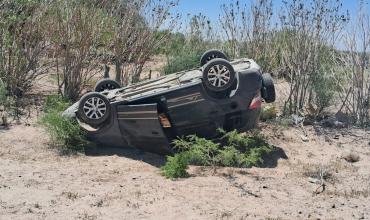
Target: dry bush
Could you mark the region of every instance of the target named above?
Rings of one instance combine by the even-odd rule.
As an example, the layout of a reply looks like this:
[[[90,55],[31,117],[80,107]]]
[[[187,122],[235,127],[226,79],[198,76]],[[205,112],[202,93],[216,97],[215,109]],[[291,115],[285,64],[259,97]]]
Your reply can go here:
[[[305,107],[316,108],[313,104],[315,95],[315,82],[321,83],[328,82],[326,75],[332,66],[325,66],[331,63],[325,59],[334,57],[335,50],[331,49],[335,46],[337,36],[340,31],[347,20],[346,15],[341,13],[341,2],[329,0],[315,0],[309,1],[298,0],[294,1],[286,2],[280,16],[284,37],[282,53],[282,65],[285,67],[290,80],[290,94],[285,103],[285,110],[287,114],[303,112]],[[321,85],[317,88],[324,88],[330,90],[327,85]],[[317,106],[318,108],[324,108],[321,106]]]
[[[7,113],[7,109],[8,97],[6,95],[6,90],[5,85],[0,78],[0,127],[3,126],[7,126],[8,124]]]
[[[184,25],[184,33],[179,33],[171,34],[170,38],[170,42],[165,42],[162,48],[166,56],[166,64],[163,69],[165,74],[168,74],[199,67],[199,61],[203,53],[207,50],[211,48],[220,48],[219,36],[214,27],[209,18],[200,13],[196,15],[189,16],[186,25]]]
[[[140,75],[145,64],[161,44],[168,38],[170,31],[167,32],[161,35],[155,34],[164,27],[170,30],[174,29],[178,18],[178,14],[172,12],[172,8],[176,6],[178,2],[166,0],[165,1],[143,0],[135,0],[133,1],[112,1],[113,7],[107,9],[113,21],[111,29],[112,33],[112,42],[110,46],[112,49],[114,56],[114,61],[116,68],[116,80],[121,82],[126,85],[132,82],[136,82],[140,80]]]
[[[104,31],[105,25],[108,19],[101,10],[92,4],[76,0],[72,1],[62,0],[56,0],[50,8],[48,12],[48,17],[46,21],[50,31],[48,37],[53,45],[54,58],[57,64],[59,88],[63,88],[63,94],[71,100],[77,100],[82,91],[90,79],[102,69],[97,51],[99,50]]]
[[[283,75],[290,83],[289,94],[284,106],[284,114],[297,114],[307,112],[316,116],[331,104],[335,93],[335,85],[332,81],[331,74],[335,64],[336,56],[335,46],[339,35],[348,19],[348,15],[343,13],[341,1],[333,0],[313,0],[307,1],[301,0],[283,1],[281,11],[273,10],[273,0],[253,0],[250,5],[235,1],[221,6],[220,24],[224,32],[226,49],[235,58],[242,56],[247,56],[254,59],[261,65],[264,72],[271,72]]]
[[[22,97],[32,86],[37,77],[46,73],[50,66],[50,62],[42,59],[45,55],[45,51],[49,44],[45,37],[45,27],[43,24],[45,10],[47,5],[43,5],[38,1],[14,1],[6,0],[1,2],[0,11],[1,22],[0,23],[0,77],[7,86],[8,96]]]
[[[222,5],[220,19],[220,24],[225,34],[227,43],[226,45],[229,49],[229,52],[233,58],[237,58],[243,55],[247,55],[259,61],[264,61],[268,55],[270,47],[269,47],[272,31],[271,20],[273,13],[271,0],[256,0],[251,3],[250,9],[246,4],[242,5],[239,0],[237,1]]]
[[[212,24],[209,18],[201,13],[200,13],[196,15],[193,15],[190,19],[187,29],[186,35],[189,41],[189,44],[193,45],[195,47],[200,47],[198,46],[204,47],[206,43],[208,45],[216,42],[219,37],[219,33],[217,33]]]
[[[334,77],[340,90],[339,91],[339,95],[342,105],[338,112],[344,112],[349,114],[353,122],[361,126],[370,126],[370,120],[370,60],[370,13],[362,6],[355,20],[352,21],[349,29],[344,34],[343,39],[346,51],[340,53],[337,60],[337,67],[336,71],[340,73]]]

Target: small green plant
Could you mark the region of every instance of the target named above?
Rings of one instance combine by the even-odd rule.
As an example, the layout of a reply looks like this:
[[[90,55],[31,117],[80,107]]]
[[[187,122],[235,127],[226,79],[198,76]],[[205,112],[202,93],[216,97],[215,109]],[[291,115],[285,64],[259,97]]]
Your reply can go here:
[[[161,168],[162,173],[165,177],[170,178],[183,178],[188,176],[187,170],[189,163],[188,153],[186,152],[181,152],[183,153],[176,154],[173,156],[168,156],[167,159],[167,163],[163,166]]]
[[[85,134],[80,128],[79,124],[75,121],[71,119],[62,116],[62,112],[71,104],[69,102],[60,96],[53,96],[55,95],[47,97],[44,105],[44,109],[45,113],[42,117],[40,123],[46,128],[51,138],[52,143],[59,148],[62,154],[67,154],[79,152],[82,152],[87,144],[89,143],[85,138]]]
[[[169,178],[188,177],[186,170],[189,164],[207,166],[248,167],[257,166],[263,163],[263,156],[274,151],[274,147],[268,144],[260,133],[254,131],[247,134],[241,134],[236,131],[227,132],[223,130],[218,130],[221,135],[221,138],[215,141],[209,140],[192,135],[175,140],[173,143],[178,153],[167,158],[167,163],[162,168],[162,174]]]

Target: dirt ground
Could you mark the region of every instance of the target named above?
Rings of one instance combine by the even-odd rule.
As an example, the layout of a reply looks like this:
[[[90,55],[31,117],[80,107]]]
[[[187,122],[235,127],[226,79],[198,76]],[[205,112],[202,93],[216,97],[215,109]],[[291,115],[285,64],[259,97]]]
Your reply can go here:
[[[48,146],[48,139],[44,130],[36,125],[14,125],[8,130],[0,130],[0,219],[269,219],[370,219],[370,157],[369,132],[354,129],[333,131],[311,126],[307,127],[309,142],[303,142],[300,137],[302,130],[295,128],[283,128],[273,125],[262,125],[262,131],[268,134],[271,143],[281,148],[281,154],[272,159],[267,167],[246,169],[190,167],[191,178],[175,180],[164,179],[158,167],[166,161],[164,157],[131,149],[120,149],[110,148],[90,150],[87,155],[71,156],[59,156],[57,151]],[[349,151],[360,156],[360,160],[354,164],[342,159]],[[313,181],[321,172],[324,176],[326,185],[323,193],[320,184]]]
[[[49,145],[49,140],[43,128],[38,125],[34,117],[28,123],[12,124],[8,130],[0,130],[0,219],[181,219],[370,219],[370,132],[358,129],[326,129],[319,126],[304,126],[308,139],[302,138],[303,130],[298,127],[289,127],[271,123],[260,123],[260,129],[268,138],[269,142],[279,149],[278,153],[268,158],[263,168],[238,169],[234,168],[212,168],[191,166],[189,170],[190,178],[174,180],[167,179],[160,175],[160,167],[166,161],[163,156],[142,152],[136,149],[96,148],[88,150],[85,155],[69,156],[62,156]],[[359,155],[359,161],[353,163],[346,160],[355,157]]]

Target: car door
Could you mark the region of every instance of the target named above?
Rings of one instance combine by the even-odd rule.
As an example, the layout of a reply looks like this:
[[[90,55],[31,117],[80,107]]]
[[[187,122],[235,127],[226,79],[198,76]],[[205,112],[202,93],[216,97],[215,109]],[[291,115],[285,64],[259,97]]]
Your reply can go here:
[[[170,144],[168,139],[160,123],[158,115],[157,104],[155,103],[153,104],[129,105],[121,105],[117,107],[117,116],[119,123],[120,128],[122,135],[127,141],[130,145],[148,151],[159,153],[166,153],[171,152]]]

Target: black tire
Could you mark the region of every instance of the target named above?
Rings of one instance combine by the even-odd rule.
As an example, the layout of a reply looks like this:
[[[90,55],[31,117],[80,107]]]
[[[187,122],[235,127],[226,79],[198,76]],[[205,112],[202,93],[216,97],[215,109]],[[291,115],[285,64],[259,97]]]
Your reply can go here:
[[[97,82],[94,91],[97,92],[102,92],[106,90],[111,90],[121,88],[121,86],[117,81],[109,79],[102,79]]]
[[[263,99],[268,103],[271,103],[275,101],[276,99],[275,87],[274,86],[273,80],[270,74],[269,73],[266,73],[262,74],[262,91],[261,91]]]
[[[206,89],[212,93],[216,93],[225,94],[230,91],[230,87],[231,88],[235,85],[236,75],[235,71],[231,64],[226,60],[218,58],[212,60],[204,66],[203,71],[203,83]]]
[[[80,100],[77,114],[79,119],[88,124],[92,126],[96,126],[100,125],[106,121],[110,116],[111,112],[111,108],[109,100],[103,95],[97,92],[92,92],[85,94]]]
[[[210,61],[214,59],[219,58],[226,60],[228,60],[228,57],[222,52],[218,50],[213,49],[205,52],[202,56],[200,62],[201,66],[203,66],[209,62]]]

